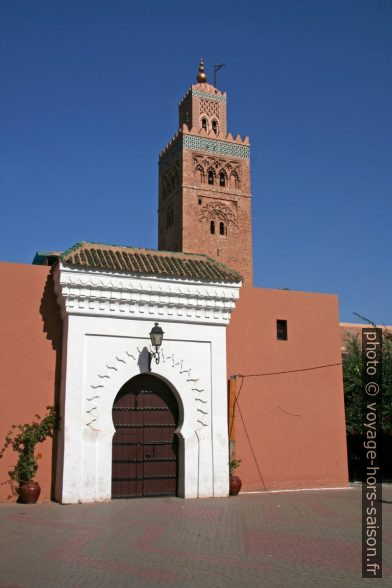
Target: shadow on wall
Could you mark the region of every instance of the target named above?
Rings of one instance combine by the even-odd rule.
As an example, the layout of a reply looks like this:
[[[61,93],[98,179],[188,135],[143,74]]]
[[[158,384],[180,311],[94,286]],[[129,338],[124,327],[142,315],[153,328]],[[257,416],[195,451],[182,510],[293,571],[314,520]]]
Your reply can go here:
[[[145,346],[139,354],[138,363],[139,370],[141,374],[150,372],[150,354],[148,348]]]
[[[50,272],[46,281],[39,310],[43,320],[43,330],[46,335],[47,339],[51,341],[52,347],[56,354],[55,365],[55,379],[53,403],[56,407],[60,406],[61,361],[62,345],[62,320],[60,314],[60,310],[57,304],[56,295],[54,289],[53,274]],[[51,497],[54,501],[55,487],[55,483],[56,461],[58,437],[57,433],[55,433],[52,446],[51,481]]]

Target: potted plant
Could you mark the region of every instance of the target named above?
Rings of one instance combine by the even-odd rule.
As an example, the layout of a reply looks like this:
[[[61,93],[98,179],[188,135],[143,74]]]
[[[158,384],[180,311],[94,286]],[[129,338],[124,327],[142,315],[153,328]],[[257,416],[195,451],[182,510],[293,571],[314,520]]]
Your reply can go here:
[[[16,482],[18,486],[16,493],[13,486],[13,492],[19,495],[18,501],[27,504],[33,504],[37,502],[41,489],[38,483],[34,480],[38,467],[38,461],[42,455],[34,453],[36,444],[44,441],[48,437],[53,437],[54,431],[58,424],[57,412],[54,406],[47,406],[48,413],[42,420],[39,415],[35,415],[36,420],[29,424],[19,425],[13,425],[11,430],[6,436],[4,445],[0,452],[0,458],[2,457],[6,449],[10,447],[19,454],[18,460],[14,468],[8,472],[12,482]]]
[[[234,496],[238,495],[239,492],[242,486],[242,481],[238,476],[234,475],[235,470],[240,466],[241,460],[233,459],[229,462],[230,481],[229,481],[230,495]]]

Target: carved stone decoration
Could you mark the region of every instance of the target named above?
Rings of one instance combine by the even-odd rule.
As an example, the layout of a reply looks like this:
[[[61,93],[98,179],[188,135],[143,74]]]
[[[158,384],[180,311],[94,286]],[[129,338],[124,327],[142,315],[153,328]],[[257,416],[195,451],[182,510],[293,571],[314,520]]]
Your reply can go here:
[[[56,270],[56,287],[57,297],[63,319],[68,314],[112,316],[121,318],[159,316],[162,320],[167,319],[185,322],[200,321],[213,324],[228,324],[237,299],[239,295],[239,285],[213,284],[189,281],[182,283],[170,278],[145,278],[128,275],[93,271],[89,272],[62,266]]]
[[[219,118],[219,104],[215,101],[214,101],[202,99],[200,101],[200,112],[201,114],[205,114],[210,117],[216,116],[215,117]]]
[[[193,177],[199,181],[199,183],[203,183],[207,175],[209,170],[213,170],[216,177],[219,178],[222,172],[226,179],[225,187],[236,190],[240,189],[241,179],[241,166],[239,162],[232,161],[221,158],[197,155],[193,156]]]
[[[173,163],[160,175],[160,192],[163,198],[165,198],[169,195],[174,193],[180,186],[180,168],[178,159],[173,161]]]
[[[199,222],[208,222],[212,219],[216,219],[224,221],[228,225],[229,223],[232,227],[237,228],[237,220],[236,216],[229,207],[221,202],[211,202],[202,207],[199,216]]]
[[[100,431],[99,416],[99,408],[100,400],[105,393],[107,388],[111,388],[111,378],[114,373],[121,370],[129,373],[133,373],[135,367],[143,365],[142,373],[148,373],[148,361],[144,361],[143,357],[145,349],[141,349],[137,346],[136,350],[131,350],[127,349],[121,354],[116,355],[110,362],[107,362],[97,374],[93,381],[89,386],[90,390],[86,397],[85,420],[85,425],[94,431]],[[205,389],[198,384],[199,378],[192,374],[192,368],[187,368],[184,364],[184,360],[177,359],[173,353],[167,355],[162,349],[161,354],[162,362],[169,368],[178,372],[178,375],[182,376],[182,389],[194,399],[196,420],[194,427],[195,432],[201,431],[204,427],[208,427],[209,404],[208,399],[203,396]],[[151,348],[146,351],[146,353],[155,351]],[[170,382],[174,379],[170,377]]]

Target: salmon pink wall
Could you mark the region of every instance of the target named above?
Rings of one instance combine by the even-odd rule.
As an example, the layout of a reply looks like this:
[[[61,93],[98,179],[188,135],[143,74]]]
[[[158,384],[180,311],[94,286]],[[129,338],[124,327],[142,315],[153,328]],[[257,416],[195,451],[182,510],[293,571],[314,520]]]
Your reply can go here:
[[[287,374],[244,378],[235,411],[236,457],[243,461],[237,471],[243,482],[242,491],[323,487],[340,487],[348,485],[342,368],[338,366]],[[333,295],[243,287],[227,333],[228,375],[260,373],[293,370],[341,362],[337,297]],[[286,319],[288,326],[288,341],[276,340],[276,319]],[[236,377],[236,390],[239,394],[242,378]]]
[[[0,263],[0,364],[1,382],[0,399],[1,403],[0,420],[0,442],[2,446],[6,434],[13,424],[31,422],[37,412],[42,416],[46,413],[46,406],[55,403],[56,373],[60,376],[61,321],[53,289],[50,267],[7,263]],[[50,439],[37,446],[37,452],[42,454],[36,478],[42,489],[40,501],[49,500],[51,495],[52,463],[52,440]],[[8,470],[16,463],[16,453],[9,449],[0,461],[0,501],[6,501],[10,493]]]
[[[317,487],[339,487],[347,485],[347,461],[341,365],[308,371],[270,376],[244,378],[237,377],[238,406],[236,410],[236,457],[242,461],[238,472],[243,482],[243,491]],[[60,372],[61,342],[61,321],[53,289],[52,278],[49,267],[6,263],[0,263],[0,368],[2,373],[0,424],[1,443],[13,423],[31,422],[37,412],[43,416],[47,405],[55,403]],[[228,375],[286,371],[341,362],[337,297],[330,295],[243,287],[227,333]],[[42,488],[41,500],[50,500],[52,479],[52,441],[48,440],[36,449],[42,454],[37,478]],[[16,462],[16,455],[9,449],[0,462],[0,501],[5,501],[10,494],[7,472]],[[288,341],[276,340],[276,319],[286,319],[288,323]]]

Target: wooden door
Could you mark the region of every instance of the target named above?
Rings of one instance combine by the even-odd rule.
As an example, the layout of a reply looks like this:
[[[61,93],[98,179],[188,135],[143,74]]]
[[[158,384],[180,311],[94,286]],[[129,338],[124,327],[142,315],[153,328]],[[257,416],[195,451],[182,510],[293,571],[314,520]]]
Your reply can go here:
[[[175,397],[167,385],[156,377],[143,374],[134,378],[123,386],[116,398],[113,407],[113,421],[116,431],[113,438],[112,498],[125,498],[155,496],[175,496],[177,492],[178,462],[178,442],[175,432],[178,422],[178,409]]]

